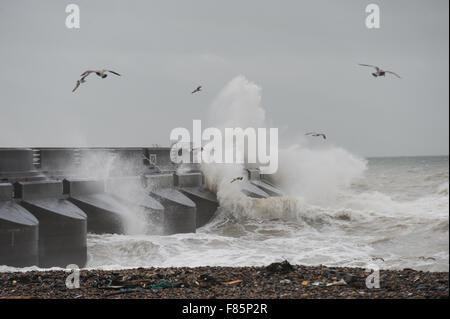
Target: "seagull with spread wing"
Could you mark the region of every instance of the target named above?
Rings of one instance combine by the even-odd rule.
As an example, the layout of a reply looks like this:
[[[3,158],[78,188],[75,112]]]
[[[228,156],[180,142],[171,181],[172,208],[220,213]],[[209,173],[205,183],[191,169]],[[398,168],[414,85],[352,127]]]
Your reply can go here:
[[[322,133],[310,132],[305,134],[306,135],[310,135],[316,137],[321,137],[326,140],[327,139],[326,135]]]
[[[91,70],[85,71],[82,75],[81,73],[81,77],[86,77],[92,73],[94,73],[98,76],[102,78],[106,78],[107,76],[107,72],[114,74],[118,76],[120,76],[122,75],[114,71],[110,70],[103,69],[101,70]]]
[[[73,92],[75,92],[81,84],[86,82],[86,77],[88,77],[91,73],[95,73],[98,76],[102,78],[106,78],[107,76],[106,72],[109,72],[118,76],[120,76],[122,75],[114,71],[110,70],[102,69],[104,70],[90,70],[86,71],[82,74],[81,75],[81,79],[79,80],[77,80],[76,85],[72,91]]]
[[[392,74],[399,78],[402,78],[399,75],[394,72],[386,70],[383,70],[378,67],[378,66],[366,64],[359,64],[360,66],[364,66],[376,68],[374,69],[377,71],[371,74],[375,77],[383,76],[384,77],[386,73]]]
[[[197,92],[200,92],[202,88],[202,86],[198,86],[195,90],[190,93],[193,94]]]

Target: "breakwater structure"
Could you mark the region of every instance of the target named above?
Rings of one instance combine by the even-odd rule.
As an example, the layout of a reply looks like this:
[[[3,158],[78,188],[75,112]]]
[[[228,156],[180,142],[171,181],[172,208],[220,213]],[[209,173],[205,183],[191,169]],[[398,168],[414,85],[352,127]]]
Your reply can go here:
[[[142,220],[159,226],[162,235],[191,232],[208,223],[214,215],[219,205],[216,194],[207,189],[204,176],[199,166],[184,167],[182,171],[170,160],[170,147],[149,147],[145,148],[0,148],[0,265],[19,267],[32,266],[47,267],[65,267],[72,263],[84,267],[87,261],[87,233],[127,233],[130,216],[139,217],[138,224],[145,225]],[[263,178],[258,169],[247,169],[248,176],[242,183],[242,193],[255,199],[283,195],[281,190]]]

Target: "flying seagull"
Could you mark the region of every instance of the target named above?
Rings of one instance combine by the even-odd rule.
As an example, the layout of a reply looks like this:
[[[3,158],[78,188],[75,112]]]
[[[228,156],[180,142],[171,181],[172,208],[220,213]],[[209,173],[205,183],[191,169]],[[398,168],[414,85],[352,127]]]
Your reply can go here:
[[[102,78],[106,78],[107,76],[106,72],[109,72],[118,76],[120,76],[122,75],[114,71],[110,70],[103,69],[101,70],[91,70],[85,71],[82,75],[81,73],[81,77],[86,77],[92,73],[94,73],[98,76]]]
[[[360,66],[364,66],[371,67],[375,68],[376,72],[371,74],[375,77],[384,76],[385,76],[386,73],[389,73],[394,75],[399,78],[402,78],[399,75],[391,71],[385,70],[380,69],[378,66],[371,65],[365,64],[359,64]]]
[[[229,183],[232,183],[236,181],[242,181],[243,179],[242,175],[241,177],[239,177],[233,178],[231,182]]]
[[[76,85],[72,91],[74,93],[81,84],[86,82],[85,78],[91,74],[91,73],[95,73],[97,75],[102,78],[106,78],[107,76],[106,72],[109,72],[116,75],[120,76],[120,74],[116,72],[111,70],[107,70],[103,69],[104,70],[90,70],[86,71],[82,74],[81,75],[81,79],[79,80],[77,80]]]
[[[326,138],[327,138],[325,134],[321,133],[311,132],[304,134],[306,135],[310,135],[316,137],[321,137],[326,140]]]
[[[190,93],[193,94],[197,92],[200,92],[202,88],[202,86],[198,86],[195,90]]]

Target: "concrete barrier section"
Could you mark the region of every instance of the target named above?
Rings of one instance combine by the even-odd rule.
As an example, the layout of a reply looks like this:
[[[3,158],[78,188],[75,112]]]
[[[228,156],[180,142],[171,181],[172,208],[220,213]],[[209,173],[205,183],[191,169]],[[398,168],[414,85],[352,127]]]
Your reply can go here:
[[[247,169],[248,175],[249,180],[258,180],[262,179],[260,177],[260,170],[258,169]]]
[[[192,173],[178,173],[174,174],[175,181],[175,185],[179,187],[200,187],[202,184],[202,174],[199,172],[196,172]]]
[[[196,227],[202,227],[211,220],[217,210],[219,205],[216,194],[203,187],[180,187],[180,191],[184,194],[195,203],[196,207]]]
[[[41,181],[39,182],[20,182],[15,184],[15,197],[21,199],[21,205],[36,217],[39,222],[39,267],[50,267],[57,266],[64,267],[70,264],[76,264],[81,267],[85,265],[87,258],[87,244],[86,240],[87,228],[87,216],[76,206],[61,197],[63,188],[61,181]]]
[[[278,197],[284,196],[284,194],[281,190],[269,183],[263,180],[255,180],[251,181],[251,183],[259,188],[269,195],[271,196]]]
[[[100,234],[107,233],[112,233],[123,234],[125,231],[123,216],[130,208],[117,200],[114,195],[106,193],[105,183],[103,180],[87,179],[66,179],[64,182],[65,186],[63,190],[69,194],[69,200],[86,213],[88,217],[88,223],[87,228],[89,232]]]
[[[34,266],[38,266],[38,232],[39,222],[35,217],[24,208],[12,200],[12,195],[13,185],[2,183],[0,186],[0,265],[4,265],[17,267]]]
[[[0,183],[0,201],[12,200],[14,190],[13,189],[13,185],[9,183]]]
[[[242,183],[241,190],[244,194],[250,197],[255,198],[265,198],[270,197],[268,194],[256,186],[254,185],[249,181],[243,181]]]
[[[33,182],[18,182],[14,184],[15,191],[14,189],[15,198],[19,198],[23,200],[29,200],[43,198],[54,198],[58,199],[62,198],[63,194],[63,186],[62,182],[58,181],[35,181]]]
[[[149,188],[153,189],[174,187],[174,175],[171,173],[164,173],[162,174],[156,174],[148,175],[148,182]]]
[[[170,148],[154,147],[150,148],[80,148],[0,149],[0,264],[19,266],[38,265],[42,267],[65,266],[69,264],[85,265],[87,257],[86,232],[100,233],[124,233],[141,221],[146,222],[145,227],[158,225],[158,232],[163,228],[165,234],[194,232],[213,218],[219,204],[216,195],[204,187],[204,179],[200,165],[191,164],[187,173],[177,172],[177,166],[170,161]],[[248,175],[239,184],[243,193],[250,197],[259,198],[284,195],[278,188],[264,179],[257,167],[247,168]],[[94,176],[109,176],[104,180]]]
[[[104,193],[105,191],[105,183],[103,180],[91,179],[83,179],[66,179],[63,181],[64,187],[64,194],[70,194],[71,197],[81,195],[91,194]]]
[[[162,189],[156,189],[151,194],[165,207],[163,224],[164,226],[164,233],[166,234],[185,233],[196,232],[196,204],[176,189],[168,188],[164,188]]]
[[[19,149],[8,148],[4,149],[0,149],[0,173],[23,172],[32,171],[34,170],[33,161],[33,153],[32,149]]]

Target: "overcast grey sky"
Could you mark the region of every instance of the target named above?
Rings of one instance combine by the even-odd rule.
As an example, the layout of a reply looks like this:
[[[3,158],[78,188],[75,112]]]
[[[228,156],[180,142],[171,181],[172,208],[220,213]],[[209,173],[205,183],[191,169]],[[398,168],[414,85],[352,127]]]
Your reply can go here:
[[[330,142],[363,156],[433,155],[449,153],[449,53],[448,48],[449,2],[445,0],[362,1],[358,0],[256,1],[228,0],[157,1],[81,0],[27,1],[1,0],[0,8],[0,147],[43,146],[148,146],[154,143],[168,145],[170,129],[181,126],[191,129],[193,119],[204,119],[205,112],[223,87],[234,77],[241,74],[262,87],[262,103],[271,126],[280,128],[280,139],[300,136],[306,131],[317,130],[327,132]],[[122,78],[90,79],[73,95],[71,91],[80,74],[88,68],[110,68],[123,74]],[[367,29],[365,25],[365,6],[370,3],[379,3],[381,11],[381,29]],[[67,29],[65,7],[71,3],[79,4],[81,12],[81,29]],[[403,78],[388,77],[375,79],[370,75],[371,69],[360,67],[358,63],[376,64],[399,73]],[[205,89],[199,94],[191,95],[190,91],[201,83]]]

